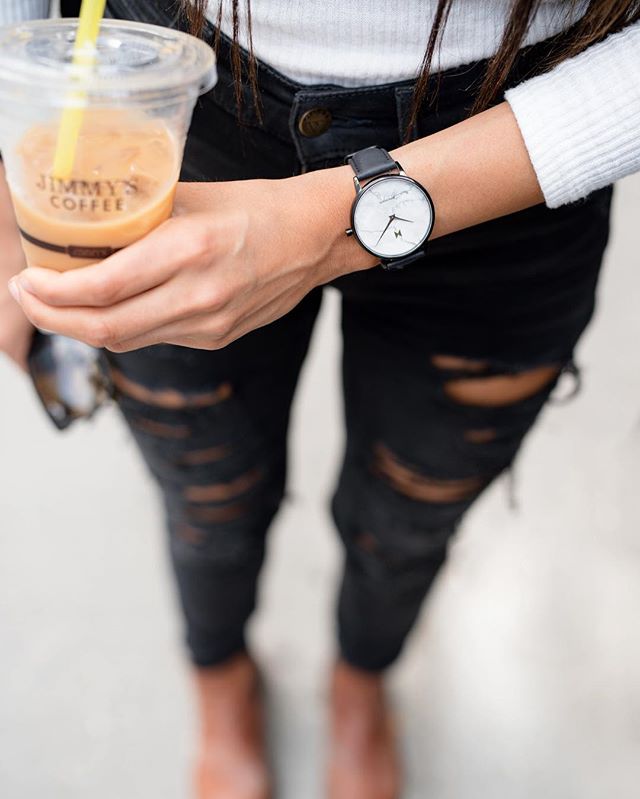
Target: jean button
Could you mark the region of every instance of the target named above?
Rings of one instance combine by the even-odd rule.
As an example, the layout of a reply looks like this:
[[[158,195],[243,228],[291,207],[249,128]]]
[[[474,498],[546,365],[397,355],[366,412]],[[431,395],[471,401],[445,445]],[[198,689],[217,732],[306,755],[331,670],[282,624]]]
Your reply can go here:
[[[316,137],[324,133],[330,128],[332,121],[332,116],[330,111],[325,108],[314,108],[306,111],[301,115],[298,121],[298,128],[301,134],[307,137]]]

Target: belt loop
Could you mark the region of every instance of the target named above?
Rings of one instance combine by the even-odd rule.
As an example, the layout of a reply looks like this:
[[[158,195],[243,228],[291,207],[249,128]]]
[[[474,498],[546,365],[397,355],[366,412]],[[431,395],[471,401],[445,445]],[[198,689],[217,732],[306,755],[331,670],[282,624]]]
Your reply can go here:
[[[404,143],[408,124],[414,90],[414,86],[407,86],[405,87],[396,87],[395,92],[396,107],[398,126],[398,138],[400,144]],[[407,141],[414,141],[418,136],[417,126],[415,124],[407,136]]]
[[[301,101],[302,89],[295,94],[291,107],[289,118],[289,129],[292,140],[295,146],[296,152],[300,166],[300,173],[303,174],[307,171],[308,166],[306,160],[303,147],[301,140],[301,135],[298,129],[297,121],[300,113],[302,103]]]

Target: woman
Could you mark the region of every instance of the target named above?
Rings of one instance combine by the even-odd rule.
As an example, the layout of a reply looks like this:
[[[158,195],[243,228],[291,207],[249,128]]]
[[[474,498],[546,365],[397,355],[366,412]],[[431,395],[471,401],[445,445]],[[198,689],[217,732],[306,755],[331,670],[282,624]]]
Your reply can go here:
[[[11,291],[32,323],[107,348],[122,410],[164,495],[173,557],[195,672],[203,724],[198,772],[200,798],[262,799],[270,794],[256,669],[245,646],[244,628],[253,608],[267,529],[283,495],[289,407],[321,300],[322,286],[331,283],[342,293],[347,446],[332,511],[347,554],[338,607],[339,655],[333,676],[328,794],[332,799],[391,799],[400,795],[400,773],[383,688],[383,672],[397,659],[462,515],[489,483],[510,464],[562,371],[571,368],[574,347],[592,315],[597,277],[607,239],[611,182],[640,168],[640,2],[527,0],[292,3],[258,0],[245,4],[183,3],[184,16],[175,16],[175,3],[111,0],[111,15],[169,25],[186,24],[218,45],[220,81],[196,110],[173,220],[103,264],[62,275],[34,269],[11,280]],[[399,182],[396,160],[415,184]],[[354,175],[362,191],[353,213]]]

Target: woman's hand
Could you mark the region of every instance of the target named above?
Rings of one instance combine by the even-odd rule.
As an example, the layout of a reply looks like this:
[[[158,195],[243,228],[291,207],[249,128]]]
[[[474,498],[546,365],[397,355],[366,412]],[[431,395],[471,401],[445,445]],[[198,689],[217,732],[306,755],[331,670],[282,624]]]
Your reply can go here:
[[[27,316],[37,327],[76,338],[119,353],[162,342],[204,349],[219,349],[250,331],[283,316],[314,288],[346,273],[373,265],[375,260],[344,235],[353,189],[348,166],[281,180],[262,180],[179,185],[173,217],[143,239],[98,264],[62,273],[32,267],[12,281],[12,289]]]

